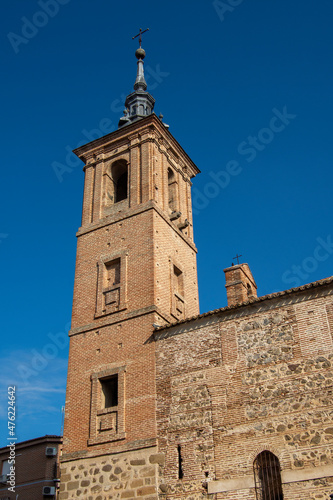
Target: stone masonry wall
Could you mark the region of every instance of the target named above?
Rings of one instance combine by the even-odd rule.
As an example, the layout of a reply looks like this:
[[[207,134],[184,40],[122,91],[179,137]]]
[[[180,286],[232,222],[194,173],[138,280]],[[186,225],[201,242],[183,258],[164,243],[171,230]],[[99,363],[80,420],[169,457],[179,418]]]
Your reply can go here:
[[[157,412],[160,452],[165,453],[165,464],[161,478],[165,495],[160,498],[188,500],[194,498],[238,499],[251,500],[256,498],[254,484],[253,463],[257,455],[264,449],[274,453],[280,461],[284,495],[287,500],[326,499],[333,490],[333,358],[331,320],[332,302],[332,290],[317,290],[249,306],[245,306],[167,329],[156,333],[157,379]],[[183,477],[179,477],[179,445],[181,452]]]
[[[139,498],[146,500],[157,500],[157,488],[159,469],[164,463],[164,456],[157,453],[156,448],[149,449],[97,457],[67,462],[62,464],[61,475],[61,483],[59,500],[75,499],[90,500],[117,500]]]

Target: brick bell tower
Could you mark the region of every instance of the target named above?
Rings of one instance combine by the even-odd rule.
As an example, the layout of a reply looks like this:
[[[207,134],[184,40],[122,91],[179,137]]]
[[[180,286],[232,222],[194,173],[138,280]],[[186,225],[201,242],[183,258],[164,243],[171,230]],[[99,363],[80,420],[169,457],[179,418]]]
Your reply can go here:
[[[193,242],[191,199],[191,180],[199,171],[162,121],[153,112],[155,100],[147,91],[143,68],[145,52],[141,47],[136,51],[137,75],[133,92],[126,98],[124,114],[116,131],[76,149],[75,153],[84,163],[85,177],[82,222],[77,234],[77,252],[67,388],[60,500],[81,498],[93,500],[142,497],[157,498],[157,465],[164,459],[158,452],[155,412],[155,347],[153,339],[154,325],[160,325],[199,314],[196,260],[196,248]]]

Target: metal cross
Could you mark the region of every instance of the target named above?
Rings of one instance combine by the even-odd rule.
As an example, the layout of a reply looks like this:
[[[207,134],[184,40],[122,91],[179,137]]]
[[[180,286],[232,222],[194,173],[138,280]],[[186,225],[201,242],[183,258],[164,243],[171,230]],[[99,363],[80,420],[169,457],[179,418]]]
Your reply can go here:
[[[238,255],[238,253],[233,259],[233,260],[237,259],[237,264],[239,264],[239,258],[243,256],[242,255]]]
[[[138,37],[139,37],[139,43],[141,49],[142,38],[142,34],[150,30],[149,29],[148,27],[146,30],[142,31],[142,30],[140,27],[140,32],[136,35],[133,37],[131,38],[134,39]]]

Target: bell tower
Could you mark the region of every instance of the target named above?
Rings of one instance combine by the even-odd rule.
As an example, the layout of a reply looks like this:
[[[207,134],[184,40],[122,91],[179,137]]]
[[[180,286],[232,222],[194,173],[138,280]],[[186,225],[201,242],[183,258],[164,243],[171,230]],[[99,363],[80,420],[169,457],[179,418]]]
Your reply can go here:
[[[67,386],[60,500],[76,498],[134,498],[147,495],[157,499],[157,473],[159,461],[163,459],[158,452],[155,412],[155,364],[154,325],[166,324],[199,314],[196,260],[196,248],[193,241],[191,197],[191,180],[199,171],[165,125],[153,112],[155,100],[147,91],[144,73],[144,56],[140,38],[140,46],[136,53],[138,67],[134,90],[126,99],[126,108],[117,130],[73,151],[83,161],[85,175],[82,222],[77,234],[77,251]]]

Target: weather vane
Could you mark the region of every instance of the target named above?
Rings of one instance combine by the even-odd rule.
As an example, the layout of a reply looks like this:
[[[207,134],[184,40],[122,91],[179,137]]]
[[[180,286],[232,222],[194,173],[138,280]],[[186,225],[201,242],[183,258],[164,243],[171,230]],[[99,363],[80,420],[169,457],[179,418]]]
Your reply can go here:
[[[133,37],[132,38],[133,40],[138,37],[139,37],[139,45],[141,49],[142,38],[142,34],[150,30],[149,29],[148,27],[146,30],[142,31],[141,27],[140,29],[140,32],[136,35]]]

